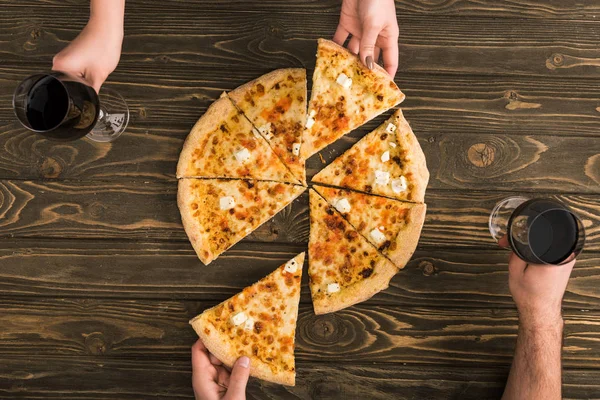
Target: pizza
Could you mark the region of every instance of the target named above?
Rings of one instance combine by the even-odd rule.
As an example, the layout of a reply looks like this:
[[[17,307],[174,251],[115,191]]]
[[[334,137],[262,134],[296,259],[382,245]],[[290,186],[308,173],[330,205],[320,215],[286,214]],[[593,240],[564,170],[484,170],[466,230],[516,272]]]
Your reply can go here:
[[[316,65],[313,77],[312,90],[301,151],[302,157],[306,159],[347,133],[403,101],[405,97],[393,80],[381,66],[375,65],[373,70],[369,70],[358,57],[342,47],[329,40],[319,39],[318,44]]]
[[[315,190],[331,205],[364,237],[384,255],[393,262],[398,269],[402,269],[409,261],[417,246],[426,213],[426,205],[404,202],[396,200],[343,189],[318,186],[314,186]]]
[[[231,367],[240,356],[250,357],[250,375],[268,381],[293,386],[295,385],[295,361],[294,357],[295,333],[298,311],[302,270],[305,254],[301,253],[258,282],[218,305],[205,311],[190,321],[190,323],[208,350],[226,366]]]
[[[367,134],[352,147],[336,159],[312,178],[313,182],[326,184],[389,197],[401,200],[422,203],[429,178],[425,157],[419,144],[408,123],[399,108],[389,119],[373,131]]]
[[[179,179],[178,194],[178,205],[186,233],[193,247],[201,261],[207,265],[223,252],[245,237],[276,214],[295,199],[305,190],[304,186],[294,185],[285,183],[248,180],[195,179]]]
[[[255,128],[269,143],[274,152],[280,157],[296,178],[303,182],[306,180],[305,175],[304,160],[300,156],[301,141],[306,117],[307,89],[306,78],[306,70],[299,68],[287,68],[273,71],[241,86],[227,94],[233,102],[252,123]]]
[[[387,288],[390,280],[397,272],[397,268],[343,218],[341,214],[331,206],[314,190],[310,189],[310,225],[309,248],[309,282],[315,314],[321,314],[334,312],[360,302],[367,300],[380,291]]]
[[[177,178],[184,178],[190,177],[199,178],[225,178],[256,179],[295,183],[301,183],[291,173],[271,148],[266,140],[260,135],[254,132],[251,124],[226,96],[222,96],[212,104],[206,112],[197,122],[188,136],[184,144],[177,167]]]

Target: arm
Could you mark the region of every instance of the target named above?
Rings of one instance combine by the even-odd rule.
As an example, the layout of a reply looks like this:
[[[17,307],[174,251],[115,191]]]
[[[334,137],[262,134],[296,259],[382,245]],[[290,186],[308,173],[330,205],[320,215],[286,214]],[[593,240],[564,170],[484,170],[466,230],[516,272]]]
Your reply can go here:
[[[68,73],[82,78],[98,92],[109,74],[113,72],[119,62],[123,37],[123,29],[125,0],[112,0],[108,3],[104,0],[90,0],[90,17],[88,23],[79,35],[64,49],[54,57],[52,69]]]
[[[369,69],[373,68],[374,62],[377,62],[381,52],[383,56],[384,68],[394,78],[398,64],[398,44],[399,30],[396,15],[394,0],[343,0],[339,24],[333,38],[334,42],[342,46],[350,34],[352,36],[348,44],[348,49],[352,52],[359,55],[362,61]]]
[[[527,264],[512,253],[509,260],[509,287],[519,312],[519,327],[515,354],[502,400],[538,399],[551,400],[561,400],[561,356],[563,321],[561,314],[561,303],[575,261],[561,266],[547,266]]]

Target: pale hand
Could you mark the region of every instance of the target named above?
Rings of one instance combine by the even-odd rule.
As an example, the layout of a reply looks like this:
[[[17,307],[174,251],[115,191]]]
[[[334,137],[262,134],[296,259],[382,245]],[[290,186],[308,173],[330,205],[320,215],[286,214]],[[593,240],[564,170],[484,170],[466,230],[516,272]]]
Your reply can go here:
[[[123,38],[123,30],[122,25],[107,24],[103,20],[91,18],[87,25],[77,37],[65,48],[54,57],[52,70],[64,72],[81,78],[98,92],[100,88],[109,75],[117,67],[120,57]]]
[[[246,387],[249,377],[249,365],[250,361],[248,357],[240,357],[236,362],[231,372],[213,355],[209,352],[200,339],[192,346],[192,364],[193,370],[192,379],[192,383],[196,400],[246,400]]]
[[[529,264],[521,260],[516,254],[511,253],[509,259],[509,288],[518,310],[521,325],[527,328],[539,328],[552,327],[562,322],[561,309],[562,301],[571,272],[575,264],[576,260],[563,265],[556,266]],[[508,244],[505,238],[499,242],[501,246]]]
[[[382,51],[385,70],[394,78],[398,65],[398,43],[399,31],[394,2],[393,0],[343,0],[339,24],[333,38],[334,42],[343,45],[348,36],[352,35],[347,48],[352,52],[359,55],[363,63],[372,70],[373,62],[377,62]]]

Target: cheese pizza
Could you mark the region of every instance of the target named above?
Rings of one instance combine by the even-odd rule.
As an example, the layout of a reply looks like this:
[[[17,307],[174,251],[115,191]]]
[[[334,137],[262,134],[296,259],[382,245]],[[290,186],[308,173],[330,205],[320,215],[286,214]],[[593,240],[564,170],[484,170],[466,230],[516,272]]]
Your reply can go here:
[[[398,269],[402,269],[409,261],[417,246],[424,221],[426,212],[426,205],[405,202],[378,196],[371,195],[343,189],[315,186],[314,189],[331,205],[354,227],[382,253],[392,261]]]
[[[317,59],[313,79],[312,90],[301,153],[305,159],[322,149],[347,133],[403,101],[405,97],[393,80],[381,66],[375,65],[373,70],[369,70],[358,57],[342,47],[329,40],[318,39]]]
[[[250,357],[250,375],[268,381],[293,386],[295,382],[295,361],[294,356],[295,336],[304,253],[301,253],[261,280],[213,308],[208,309],[189,322],[202,340],[207,349],[225,365],[231,367],[240,356]]]
[[[178,196],[178,205],[181,215],[184,228],[192,245],[202,262],[207,265],[223,252],[256,229],[290,203],[305,190],[304,186],[273,182],[244,180],[197,179],[179,179]]]
[[[367,134],[352,147],[313,177],[313,182],[357,190],[363,192],[385,196],[401,200],[422,203],[429,178],[425,157],[419,144],[408,123],[399,108],[389,119],[373,131]]]
[[[195,125],[184,143],[177,168],[177,178],[229,178],[256,179],[295,183],[301,183],[291,173],[270,147],[267,141],[261,136],[253,131],[252,125],[234,105],[228,97],[224,96],[214,102]]]
[[[388,287],[390,279],[396,274],[397,268],[370,243],[315,191],[310,188],[310,226],[309,249],[309,282],[315,314],[322,314],[336,311],[366,300]]]
[[[241,86],[227,94],[233,102],[252,123],[256,129],[270,144],[275,153],[281,158],[296,178],[305,183],[305,175],[304,160],[300,156],[301,141],[306,117],[307,90],[306,79],[306,70],[299,68],[287,68],[273,71]]]

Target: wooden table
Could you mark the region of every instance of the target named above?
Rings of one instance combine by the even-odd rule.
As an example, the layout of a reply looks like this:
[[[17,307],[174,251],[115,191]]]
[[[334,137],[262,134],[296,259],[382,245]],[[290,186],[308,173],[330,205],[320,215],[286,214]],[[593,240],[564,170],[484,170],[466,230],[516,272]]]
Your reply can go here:
[[[132,111],[128,131],[113,145],[84,140],[63,144],[49,142],[18,127],[11,108],[11,92],[24,76],[50,68],[52,56],[73,39],[88,20],[87,0],[0,1],[0,38],[0,398],[106,399],[193,398],[190,383],[190,348],[196,337],[186,321],[201,311],[225,299],[306,248],[308,232],[307,194],[207,268],[199,262],[185,236],[177,209],[175,168],[182,143],[193,124],[218,95],[277,67],[304,66],[312,76],[317,37],[332,37],[340,11],[338,1],[128,0],[123,55],[119,66],[106,85],[123,93]],[[400,0],[396,2],[400,27],[400,63],[396,81],[408,96],[402,106],[427,156],[431,179],[426,199],[429,209],[418,251],[408,266],[394,278],[389,289],[367,302],[331,315],[314,316],[305,284],[297,332],[297,387],[287,388],[253,380],[249,387],[249,398],[356,399],[495,399],[501,395],[514,349],[518,317],[507,288],[507,252],[497,249],[487,233],[487,217],[495,202],[509,195],[556,196],[572,206],[585,220],[589,242],[574,271],[564,300],[564,395],[568,398],[600,397],[600,231],[600,6],[597,1]],[[381,117],[321,153],[329,161],[382,121]],[[324,166],[317,156],[309,161],[309,177]]]

